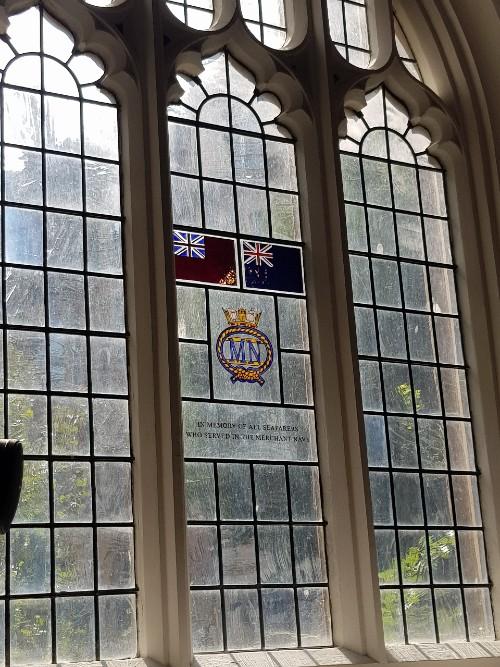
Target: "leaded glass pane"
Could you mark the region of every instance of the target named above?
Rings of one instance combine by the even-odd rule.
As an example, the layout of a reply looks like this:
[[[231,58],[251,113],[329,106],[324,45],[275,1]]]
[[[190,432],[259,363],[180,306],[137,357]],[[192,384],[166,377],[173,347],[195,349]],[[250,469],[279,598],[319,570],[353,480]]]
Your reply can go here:
[[[214,14],[213,0],[167,0],[166,5],[172,14],[181,21],[191,28],[199,30],[209,30],[212,26]]]
[[[366,0],[328,0],[328,12],[330,36],[339,54],[352,64],[361,68],[369,67],[371,57]]]
[[[203,60],[202,87],[184,77],[181,84],[198,118],[180,117],[176,108],[169,122],[174,214],[173,249],[177,280],[188,537],[194,651],[209,651],[293,647],[332,644],[319,472],[316,446],[315,417],[294,146],[274,121],[282,110],[274,95],[256,97],[254,77],[225,51]],[[189,156],[200,154],[201,171]]]
[[[362,396],[385,636],[387,644],[475,640],[480,636],[492,638],[493,634],[484,544],[467,383],[446,204],[443,170],[421,161],[431,140],[425,131],[410,127],[406,109],[382,86],[370,92],[360,116],[348,115],[349,154],[342,154],[344,189]],[[362,167],[357,167],[359,149]]]
[[[285,45],[287,38],[287,10],[285,0],[240,0],[240,4],[243,17],[249,30],[253,36],[270,48],[279,49]]]
[[[2,149],[4,156],[1,183],[2,213],[0,270],[3,299],[0,365],[2,436],[5,416],[5,436],[22,440],[25,454],[24,481],[20,505],[11,531],[0,542],[0,662],[9,665],[42,664],[136,657],[135,595],[126,350],[118,141],[118,110],[115,101],[97,87],[105,68],[96,57],[76,52],[73,36],[38,4],[11,17],[5,42],[11,54],[2,60]]]

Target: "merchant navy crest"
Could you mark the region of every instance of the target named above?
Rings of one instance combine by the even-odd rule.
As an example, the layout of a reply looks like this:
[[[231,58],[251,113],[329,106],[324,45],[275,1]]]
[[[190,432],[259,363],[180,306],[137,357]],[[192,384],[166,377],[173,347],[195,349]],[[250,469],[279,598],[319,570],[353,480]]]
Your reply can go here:
[[[232,382],[258,383],[261,387],[265,382],[262,376],[271,368],[273,361],[273,348],[269,339],[258,327],[261,317],[261,312],[241,308],[237,309],[223,309],[229,326],[221,332],[217,340],[216,347],[217,358],[226,371],[230,374]]]

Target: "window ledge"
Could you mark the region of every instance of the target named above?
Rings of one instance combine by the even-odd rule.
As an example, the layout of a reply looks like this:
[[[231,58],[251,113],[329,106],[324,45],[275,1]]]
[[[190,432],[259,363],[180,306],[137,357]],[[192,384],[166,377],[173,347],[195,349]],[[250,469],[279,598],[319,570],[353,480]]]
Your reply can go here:
[[[192,667],[333,667],[337,665],[356,665],[360,667],[366,665],[380,664],[365,656],[341,648],[326,648],[322,649],[294,649],[286,650],[241,652],[195,655]],[[467,659],[474,661],[468,665],[491,664],[492,658],[498,664],[500,656],[500,641],[486,641],[482,642],[457,642],[442,644],[393,645],[387,647],[387,664],[412,662],[424,664],[430,661],[439,661],[442,665],[451,661]]]
[[[500,658],[500,641],[485,641],[481,642],[459,642],[436,644],[392,645],[387,647],[388,662],[413,662],[434,660],[443,661],[462,659],[475,659]]]
[[[333,648],[305,649],[285,649],[281,650],[237,652],[218,654],[211,654],[195,655],[193,662],[193,667],[323,667],[330,667],[334,665],[362,665],[373,663],[371,659],[348,650],[334,647]]]

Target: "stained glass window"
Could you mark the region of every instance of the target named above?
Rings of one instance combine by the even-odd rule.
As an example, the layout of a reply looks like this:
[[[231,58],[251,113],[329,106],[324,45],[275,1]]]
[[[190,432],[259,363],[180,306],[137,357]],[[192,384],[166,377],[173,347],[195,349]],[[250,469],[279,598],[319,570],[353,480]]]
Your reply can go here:
[[[378,88],[367,95],[367,104],[361,113],[348,113],[348,137],[341,142],[348,243],[356,321],[359,368],[377,550],[384,627],[387,643],[441,642],[490,639],[494,637],[469,401],[466,364],[463,351],[445,189],[445,175],[437,161],[426,152],[431,140],[424,128],[410,127],[407,109],[384,88]]]
[[[367,68],[371,58],[369,32],[368,28],[366,0],[328,0],[328,11],[330,36],[338,51],[347,61],[360,68]]]
[[[408,71],[416,78],[422,82],[422,76],[415,57],[405,34],[400,23],[394,14],[395,35],[396,47],[401,60]]]
[[[135,596],[128,405],[126,334],[124,314],[117,106],[113,98],[99,86],[105,71],[101,62],[91,55],[76,53],[72,35],[37,5],[10,18],[7,38],[0,41],[2,170],[1,175],[1,277],[2,293],[0,430],[4,434],[23,441],[26,458],[22,496],[15,522],[9,534],[0,541],[0,663],[16,665],[130,657],[136,655]]]
[[[278,49],[283,47],[287,38],[287,28],[285,0],[240,0],[242,14],[248,28],[256,38],[267,46]]]
[[[193,643],[196,652],[330,645],[331,633],[324,536],[316,442],[315,418],[294,142],[287,130],[276,121],[282,110],[276,96],[256,91],[254,77],[225,51],[203,60],[204,69],[196,80],[179,77],[185,91],[179,103],[168,107],[174,229],[173,242],[177,279],[187,509]]]
[[[209,30],[213,22],[214,16],[213,0],[167,0],[166,5],[174,16],[192,28],[202,30]]]

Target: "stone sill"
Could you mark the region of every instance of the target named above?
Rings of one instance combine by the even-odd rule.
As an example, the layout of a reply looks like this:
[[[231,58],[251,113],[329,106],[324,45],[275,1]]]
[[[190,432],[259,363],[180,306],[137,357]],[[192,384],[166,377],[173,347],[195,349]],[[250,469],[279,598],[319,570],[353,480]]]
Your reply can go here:
[[[193,661],[193,667],[333,667],[337,665],[377,665],[412,662],[425,664],[431,661],[438,661],[443,665],[448,662],[465,659],[474,661],[467,665],[484,664],[492,665],[492,659],[500,666],[500,641],[486,641],[484,642],[460,642],[445,644],[426,644],[387,646],[387,662],[377,662],[368,657],[340,648],[278,650],[274,651],[236,652],[231,653],[196,655]]]
[[[339,665],[354,665],[358,667],[380,665],[393,665],[397,663],[412,663],[412,667],[423,667],[431,661],[439,662],[441,667],[456,664],[456,660],[468,660],[467,667],[478,667],[483,665],[500,667],[500,641],[487,641],[483,642],[460,642],[445,644],[392,645],[387,647],[387,661],[379,662],[345,649],[336,648],[310,649],[296,649],[269,651],[246,651],[229,653],[194,655],[192,667],[335,667]],[[107,660],[77,663],[65,663],[64,667],[166,667],[151,659],[136,658],[124,660]],[[63,667],[62,663],[57,665],[33,665],[25,667]]]

